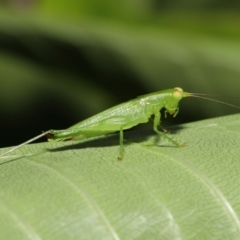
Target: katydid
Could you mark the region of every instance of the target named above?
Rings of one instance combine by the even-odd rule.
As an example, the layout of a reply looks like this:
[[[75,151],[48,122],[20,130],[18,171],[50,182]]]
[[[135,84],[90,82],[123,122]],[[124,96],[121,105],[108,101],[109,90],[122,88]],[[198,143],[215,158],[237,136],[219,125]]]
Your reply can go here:
[[[141,123],[146,123],[153,114],[154,117],[153,126],[153,130],[162,137],[166,139],[177,147],[183,147],[185,144],[180,144],[157,129],[160,124],[161,115],[159,111],[165,107],[165,118],[168,112],[174,117],[178,114],[179,110],[178,104],[183,97],[195,97],[202,98],[218,102],[239,108],[240,107],[213,99],[207,97],[203,97],[204,94],[183,92],[182,88],[176,87],[176,88],[159,91],[137,97],[137,98],[118,105],[99,113],[64,130],[49,130],[3,153],[0,157],[2,157],[15,150],[44,136],[47,136],[49,141],[54,141],[58,142],[68,140],[74,140],[78,141],[94,137],[108,134],[116,132],[119,132],[120,152],[119,160],[123,159],[124,154],[123,139],[124,141],[123,130],[129,129]]]

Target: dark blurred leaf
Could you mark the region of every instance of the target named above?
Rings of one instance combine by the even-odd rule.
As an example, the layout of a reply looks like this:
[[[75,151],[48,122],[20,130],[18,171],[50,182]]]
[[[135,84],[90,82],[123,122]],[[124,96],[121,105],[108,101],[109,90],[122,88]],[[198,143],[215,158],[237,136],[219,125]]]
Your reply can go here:
[[[236,14],[208,13],[185,14],[177,13],[167,13],[156,16],[150,16],[146,9],[145,15],[140,11],[133,16],[129,14],[134,8],[125,6],[129,11],[125,18],[91,14],[87,11],[78,17],[73,13],[74,18],[68,18],[68,12],[74,7],[70,6],[65,15],[60,13],[50,18],[51,8],[45,8],[42,4],[42,9],[38,10],[35,15],[1,10],[0,15],[0,69],[1,73],[0,90],[0,107],[2,115],[0,121],[0,127],[4,141],[2,144],[13,145],[25,140],[48,128],[65,128],[89,116],[121,102],[134,98],[139,95],[158,90],[180,86],[186,91],[230,95],[238,96],[239,81],[240,43],[239,27],[236,23],[239,18]],[[236,110],[219,104],[193,99],[186,99],[181,104],[180,113],[174,122],[170,119],[164,120],[163,125],[179,123],[236,112]],[[238,99],[229,99],[228,102],[238,105]]]

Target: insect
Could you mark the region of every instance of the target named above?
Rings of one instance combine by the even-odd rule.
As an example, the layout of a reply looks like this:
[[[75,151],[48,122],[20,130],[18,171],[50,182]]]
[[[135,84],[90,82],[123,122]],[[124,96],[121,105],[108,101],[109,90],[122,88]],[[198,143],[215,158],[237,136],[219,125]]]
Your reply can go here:
[[[2,157],[15,150],[44,136],[48,136],[48,141],[54,141],[58,142],[62,141],[71,140],[79,141],[93,137],[104,135],[116,132],[119,132],[119,142],[120,146],[118,159],[122,160],[124,156],[124,148],[123,144],[124,138],[123,130],[129,129],[139,124],[148,122],[150,117],[154,115],[153,126],[153,130],[162,137],[166,139],[177,147],[183,147],[185,144],[180,144],[159,130],[158,127],[160,124],[161,115],[160,110],[165,108],[165,118],[169,112],[175,118],[179,111],[179,103],[182,98],[187,97],[196,97],[206,99],[239,108],[240,107],[203,96],[208,94],[191,93],[185,92],[179,87],[174,88],[160,91],[140,96],[134,99],[118,105],[99,113],[64,130],[49,130],[5,152],[0,157]]]

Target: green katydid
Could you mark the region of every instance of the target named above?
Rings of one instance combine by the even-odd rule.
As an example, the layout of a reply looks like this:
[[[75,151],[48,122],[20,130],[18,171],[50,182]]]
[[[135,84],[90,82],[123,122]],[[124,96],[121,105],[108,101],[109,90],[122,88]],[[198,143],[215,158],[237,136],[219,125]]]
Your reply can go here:
[[[150,117],[154,114],[153,130],[158,134],[171,142],[177,147],[181,147],[185,144],[180,144],[157,129],[161,118],[160,110],[165,107],[165,118],[168,112],[174,117],[178,114],[179,110],[178,104],[183,97],[195,97],[202,98],[226,104],[235,107],[240,108],[240,107],[202,96],[207,94],[192,93],[184,92],[181,88],[177,87],[176,88],[164,90],[140,96],[135,99],[129,101],[118,105],[99,113],[64,130],[49,130],[11,149],[0,155],[1,157],[15,150],[44,136],[47,136],[49,141],[56,141],[75,140],[79,141],[93,137],[114,133],[119,131],[120,152],[119,161],[123,158],[124,154],[123,139],[124,141],[123,130],[129,129],[139,124],[148,122]]]

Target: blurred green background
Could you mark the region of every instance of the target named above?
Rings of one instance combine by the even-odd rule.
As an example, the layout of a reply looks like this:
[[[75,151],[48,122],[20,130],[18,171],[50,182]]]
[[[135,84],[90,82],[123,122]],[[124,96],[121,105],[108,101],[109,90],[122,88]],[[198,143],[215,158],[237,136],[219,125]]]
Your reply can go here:
[[[48,129],[64,129],[98,112],[117,104],[147,93],[174,87],[182,87],[185,91],[239,96],[238,91],[240,87],[240,2],[235,0],[210,0],[206,1],[170,0],[128,0],[116,1],[104,0],[100,1],[94,0],[85,1],[81,0],[0,0],[0,116],[1,147],[18,144]],[[162,122],[162,127],[213,117],[240,112],[236,109],[204,100],[189,98],[182,101],[180,105],[180,112],[176,119],[169,117]],[[230,98],[224,100],[240,106],[239,100]],[[151,123],[146,127],[151,128]]]

